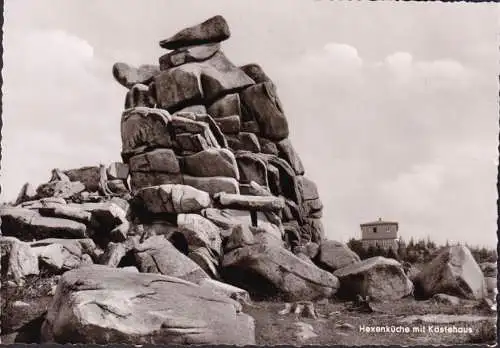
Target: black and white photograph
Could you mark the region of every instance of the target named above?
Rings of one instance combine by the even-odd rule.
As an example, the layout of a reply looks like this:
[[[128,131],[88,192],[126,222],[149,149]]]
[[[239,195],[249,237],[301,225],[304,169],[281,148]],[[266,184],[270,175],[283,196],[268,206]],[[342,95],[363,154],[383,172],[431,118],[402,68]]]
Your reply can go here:
[[[497,240],[498,220],[500,9],[497,3],[310,0],[6,0],[3,5],[0,200],[0,343],[265,346],[284,345],[494,345],[497,341]]]

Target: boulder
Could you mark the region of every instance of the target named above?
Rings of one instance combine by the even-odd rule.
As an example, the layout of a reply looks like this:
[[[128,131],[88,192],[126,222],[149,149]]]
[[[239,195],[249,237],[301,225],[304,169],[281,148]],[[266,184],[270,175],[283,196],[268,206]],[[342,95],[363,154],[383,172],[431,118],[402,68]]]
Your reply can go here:
[[[156,109],[141,107],[128,109],[123,112],[121,122],[122,156],[126,158],[130,157],[130,153],[134,154],[134,150],[138,149],[163,147],[164,148],[171,148],[173,144],[168,124],[171,117],[167,111],[160,109]]]
[[[116,227],[122,224],[127,222],[127,212],[119,205],[111,201],[105,202],[98,202],[94,203],[90,202],[81,204],[68,204],[69,207],[74,207],[79,208],[91,213],[92,219],[97,225],[98,229],[109,232]]]
[[[279,156],[288,162],[294,171],[296,175],[303,175],[305,171],[304,167],[300,158],[298,154],[292,144],[288,137],[282,140],[277,143],[277,147],[279,152]]]
[[[98,265],[84,267],[65,273],[59,282],[54,299],[50,305],[42,328],[41,343],[55,342],[59,343],[108,344],[207,344],[250,345],[255,344],[255,326],[252,318],[238,311],[238,304],[230,298],[216,294],[212,290],[172,277],[156,274],[135,273]]]
[[[283,199],[277,197],[271,196],[260,196],[240,195],[221,193],[214,196],[215,201],[222,207],[225,208],[241,210],[271,211],[279,211],[284,208],[285,203]]]
[[[119,62],[114,64],[112,70],[114,78],[122,85],[127,88],[131,88],[137,84],[148,84],[160,71],[159,67],[155,65],[142,65],[137,68],[130,65],[126,63]]]
[[[443,293],[468,299],[481,299],[485,297],[486,293],[486,288],[483,274],[479,266],[473,257],[469,249],[464,246],[458,245],[445,248],[430,262],[425,265],[419,274],[414,278],[415,288],[415,295],[427,298],[432,296],[437,293]]]
[[[201,73],[201,68],[199,63],[189,63],[171,69],[165,70],[155,77],[154,84],[154,93],[159,106],[170,111],[176,111],[190,104],[199,104],[203,103],[204,95],[200,77]]]
[[[207,248],[213,251],[216,255],[220,256],[222,253],[222,244],[220,228],[209,220],[198,214],[179,214],[177,217],[177,221],[178,231],[183,234],[191,251],[201,247]]]
[[[37,194],[35,188],[29,183],[25,183],[22,187],[15,201],[14,205],[19,205],[24,202],[29,201],[36,199]]]
[[[312,200],[307,200],[303,201],[302,206],[303,213],[305,217],[314,218],[321,218],[323,215],[322,211],[323,209],[323,204],[320,198]]]
[[[241,132],[236,135],[225,135],[228,142],[228,146],[234,151],[247,151],[255,153],[260,153],[261,151],[260,145],[258,139],[256,135],[252,133],[246,132],[241,129]]]
[[[107,175],[110,180],[118,179],[121,180],[127,180],[127,179],[129,175],[129,167],[127,164],[119,162],[113,162],[108,166],[107,171]]]
[[[235,116],[228,116],[222,117],[215,119],[215,121],[222,133],[227,134],[239,134],[241,125],[239,116],[233,115]]]
[[[183,279],[197,284],[201,279],[210,278],[196,263],[176,249],[169,241],[162,236],[153,236],[144,241],[133,249],[134,254],[139,271],[145,273],[158,273]]]
[[[245,89],[240,95],[242,102],[245,106],[245,110],[247,110],[258,123],[260,127],[261,135],[264,137],[274,141],[280,141],[288,137],[289,133],[288,124],[276,92],[276,88],[272,82],[264,82],[256,84]]]
[[[37,256],[30,247],[28,243],[23,242],[14,237],[10,237],[0,236],[0,241],[1,273],[2,279],[11,279],[18,283],[22,283],[25,277],[31,275],[39,275],[39,265]]]
[[[240,224],[250,226],[252,223],[250,211],[245,210],[223,209],[209,208],[204,210],[200,213],[205,217],[210,220],[226,232],[223,232],[225,236],[230,236],[232,228]],[[271,223],[265,213],[261,212],[256,212],[258,228],[276,236],[281,239],[281,233],[278,227]]]
[[[87,263],[88,259],[83,257],[84,253],[79,255],[72,253],[71,250],[66,249],[63,244],[56,243],[52,243],[44,246],[32,246],[32,250],[38,256],[40,267],[44,268],[52,274],[60,274],[68,270],[80,267],[81,263]]]
[[[138,107],[146,107],[153,108],[157,102],[152,93],[149,86],[144,84],[136,84],[127,92],[124,105],[126,109]]]
[[[213,177],[218,176],[229,177],[239,179],[239,175],[238,166],[234,155],[229,149],[218,149],[212,148],[197,153],[193,155],[187,156],[182,159],[183,169],[183,173],[191,176],[200,177]]]
[[[207,112],[215,119],[232,116],[238,116],[239,119],[242,115],[241,108],[241,103],[240,99],[239,94],[234,93],[232,94],[228,94],[217,100],[207,108]]]
[[[277,147],[275,143],[267,139],[263,138],[259,138],[259,143],[261,148],[261,152],[265,154],[268,154],[278,156],[279,154],[278,148]]]
[[[321,219],[315,218],[306,218],[304,223],[301,227],[301,237],[305,240],[315,242],[320,244],[325,238],[324,226]]]
[[[196,115],[197,114],[206,114],[207,112],[205,105],[199,105],[193,105],[187,106],[176,112],[175,114],[184,113],[192,113]]]
[[[161,185],[139,189],[136,196],[144,205],[146,209],[152,213],[193,213],[198,212],[205,208],[208,208],[211,204],[211,200],[209,194],[203,191],[198,190],[190,186],[184,185]]]
[[[300,246],[297,246],[291,250],[296,254],[300,253],[306,256],[311,260],[316,258],[318,255],[320,250],[320,246],[316,243],[312,242],[309,242],[305,244]]]
[[[223,133],[215,120],[210,115],[206,114],[196,114],[196,120],[199,121],[204,122],[208,125],[211,132],[211,135],[219,146],[214,146],[217,147],[228,148],[227,141]]]
[[[35,239],[52,238],[87,238],[87,225],[76,221],[66,219],[41,216],[37,211],[23,208],[4,207],[0,209],[0,217],[2,221],[2,234],[6,236],[13,236],[24,241],[31,241]]]
[[[41,216],[48,217],[53,217],[74,220],[83,223],[87,225],[91,222],[92,214],[84,210],[79,207],[60,204],[61,205],[53,205],[49,207],[42,207],[38,209]]]
[[[155,150],[134,156],[130,158],[129,163],[130,170],[133,172],[157,172],[173,174],[180,174],[181,170],[180,169],[179,162],[173,150],[169,149],[155,149]]]
[[[246,120],[242,121],[241,126],[241,132],[253,133],[258,134],[260,133],[260,127],[258,123],[254,120],[252,119],[250,120]],[[248,118],[252,116],[251,115],[245,114],[242,117]]]
[[[224,256],[223,263],[225,278],[230,280],[234,285],[244,288],[255,294],[267,296],[273,296],[282,295],[287,301],[306,300],[316,300],[333,296],[339,286],[338,279],[330,273],[322,270],[315,266],[300,259],[284,248],[268,243],[260,243],[236,249]]]
[[[216,15],[201,23],[184,29],[169,38],[160,41],[160,47],[167,49],[174,50],[182,47],[212,43],[217,43],[225,40],[230,37],[230,31],[226,20],[221,15]]]
[[[238,181],[234,178],[230,177],[194,177],[186,175],[183,175],[183,184],[191,186],[199,190],[204,191],[208,193],[212,196],[218,193],[222,192],[230,194],[240,194]]]
[[[172,129],[175,134],[187,133],[198,134],[204,134],[208,131],[208,126],[206,123],[197,121],[196,118],[196,114],[192,113],[180,113],[178,112],[172,116],[171,121],[171,125]]]
[[[130,181],[131,187],[134,192],[142,188],[153,186],[163,185],[168,184],[183,184],[183,179],[181,174],[173,174],[161,172],[131,172],[131,176]]]
[[[349,249],[347,245],[343,243],[331,240],[325,240],[320,243],[318,255],[315,260],[320,267],[329,271],[334,271],[345,267],[361,261],[358,255],[350,249]]]
[[[257,155],[252,153],[245,152],[241,152],[236,154],[236,160],[240,175],[240,182],[243,184],[248,184],[252,181],[264,187],[268,187],[267,169],[266,162]]]
[[[219,259],[220,257],[216,255],[211,249],[204,247],[200,247],[193,250],[188,253],[188,257],[193,261],[211,277],[214,278],[219,279],[220,277],[218,269],[220,264]]]
[[[42,198],[47,197],[57,197],[67,199],[77,195],[85,190],[85,186],[80,182],[62,181],[53,181],[40,185],[37,189],[37,196]]]
[[[93,240],[89,238],[77,239],[48,238],[29,243],[32,248],[43,247],[48,246],[53,244],[57,244],[62,245],[68,254],[74,255],[81,259],[85,254],[90,255],[93,260],[97,260],[100,254],[99,250]]]
[[[243,247],[249,245],[255,244],[254,235],[249,226],[244,224],[238,224],[231,228],[231,233],[226,239],[224,247],[224,252],[227,253],[235,249]]]
[[[205,98],[208,104],[218,99],[227,94],[238,92],[245,88],[254,84],[254,81],[240,69],[230,62],[224,54],[220,51],[219,51],[209,59],[200,64],[202,65],[201,82]]]
[[[265,73],[260,65],[256,64],[248,64],[240,67],[249,77],[253,79],[256,83],[271,82],[271,80]]]
[[[175,50],[164,55],[159,58],[160,70],[166,70],[188,63],[196,62],[200,62],[208,59],[220,50],[220,43],[209,43],[211,44],[206,44],[183,47]]]
[[[205,137],[200,134],[183,133],[185,134],[177,134],[175,140],[176,138],[176,142],[174,145],[175,149],[181,154],[191,154],[206,150],[211,147],[207,141]]]
[[[341,298],[355,299],[358,294],[364,298],[368,295],[370,299],[377,301],[389,301],[396,300],[411,294],[413,289],[413,285],[406,275],[400,263],[395,260],[378,256],[354,263],[337,270],[332,274],[340,279],[340,288],[337,295]]]
[[[107,247],[107,249],[101,257],[99,264],[105,265],[109,267],[114,267],[114,268],[118,267],[120,263],[127,253],[127,248],[124,243],[118,243],[110,242]]]
[[[215,293],[220,295],[225,296],[238,301],[241,301],[248,304],[250,301],[250,297],[247,291],[243,289],[212,279],[203,279],[199,285],[203,288],[209,289]]]
[[[267,156],[269,179],[270,188],[275,187],[279,193],[274,193],[277,195],[283,195],[285,198],[290,199],[298,205],[302,205],[302,196],[299,190],[298,184],[298,180],[294,171],[288,163],[284,160],[275,156]],[[277,170],[277,173],[274,171]]]
[[[297,177],[297,181],[298,189],[303,200],[303,201],[307,201],[316,200],[320,198],[316,184],[305,176],[300,175],[298,176]]]

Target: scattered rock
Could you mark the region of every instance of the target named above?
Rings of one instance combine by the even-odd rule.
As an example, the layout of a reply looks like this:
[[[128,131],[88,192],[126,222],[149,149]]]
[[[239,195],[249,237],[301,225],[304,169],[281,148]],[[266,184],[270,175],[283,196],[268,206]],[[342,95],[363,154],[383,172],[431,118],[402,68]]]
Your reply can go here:
[[[354,263],[337,270],[333,274],[340,279],[340,288],[337,295],[342,298],[347,298],[352,299],[357,295],[368,296],[373,300],[386,301],[395,300],[410,295],[413,289],[412,283],[406,276],[400,263],[395,260],[382,257],[373,257],[362,261]]]
[[[483,274],[479,266],[474,259],[471,253],[467,247],[458,245],[445,248],[430,262],[426,264],[420,273],[414,279],[416,296],[430,297],[438,293],[442,293],[468,299],[482,299],[486,294],[486,287]]]
[[[133,343],[140,344],[224,344],[247,345],[255,344],[254,322],[252,318],[237,311],[237,303],[227,297],[218,295],[210,290],[176,278],[154,274],[134,273],[97,265],[85,267],[65,273],[60,280],[56,294],[43,324],[41,342],[101,344]]]
[[[201,23],[188,28],[183,29],[171,37],[160,41],[160,47],[173,50],[183,47],[203,44],[212,43],[217,43],[225,40],[230,37],[230,31],[226,20],[221,15],[216,15]]]

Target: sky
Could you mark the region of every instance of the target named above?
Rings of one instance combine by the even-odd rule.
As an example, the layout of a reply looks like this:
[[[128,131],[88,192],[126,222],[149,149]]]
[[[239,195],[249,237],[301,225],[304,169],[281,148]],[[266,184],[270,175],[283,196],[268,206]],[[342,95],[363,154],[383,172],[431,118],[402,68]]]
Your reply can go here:
[[[328,238],[345,241],[360,237],[360,223],[380,218],[398,221],[402,239],[429,237],[439,243],[460,242],[484,246],[496,246],[498,139],[498,41],[500,14],[498,5],[491,3],[478,4],[429,2],[356,2],[321,0],[148,0],[103,1],[99,0],[7,0],[4,7],[3,128],[3,148],[0,179],[2,201],[14,200],[25,181],[37,185],[47,181],[53,168],[69,169],[121,160],[120,121],[126,90],[112,78],[112,65],[119,61],[134,65],[158,63],[158,58],[166,52],[157,43],[183,28],[200,22],[216,14],[224,15],[230,27],[232,37],[222,44],[223,51],[234,64],[259,63],[276,84],[290,127],[290,138],[306,167],[306,176],[316,182],[325,207],[323,221]]]

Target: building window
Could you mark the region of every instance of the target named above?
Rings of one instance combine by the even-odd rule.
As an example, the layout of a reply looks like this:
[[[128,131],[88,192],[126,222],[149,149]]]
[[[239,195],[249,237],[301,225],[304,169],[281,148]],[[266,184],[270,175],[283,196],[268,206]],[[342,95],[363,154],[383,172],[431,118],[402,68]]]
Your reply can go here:
[[[373,233],[377,233],[377,227],[373,227]]]

